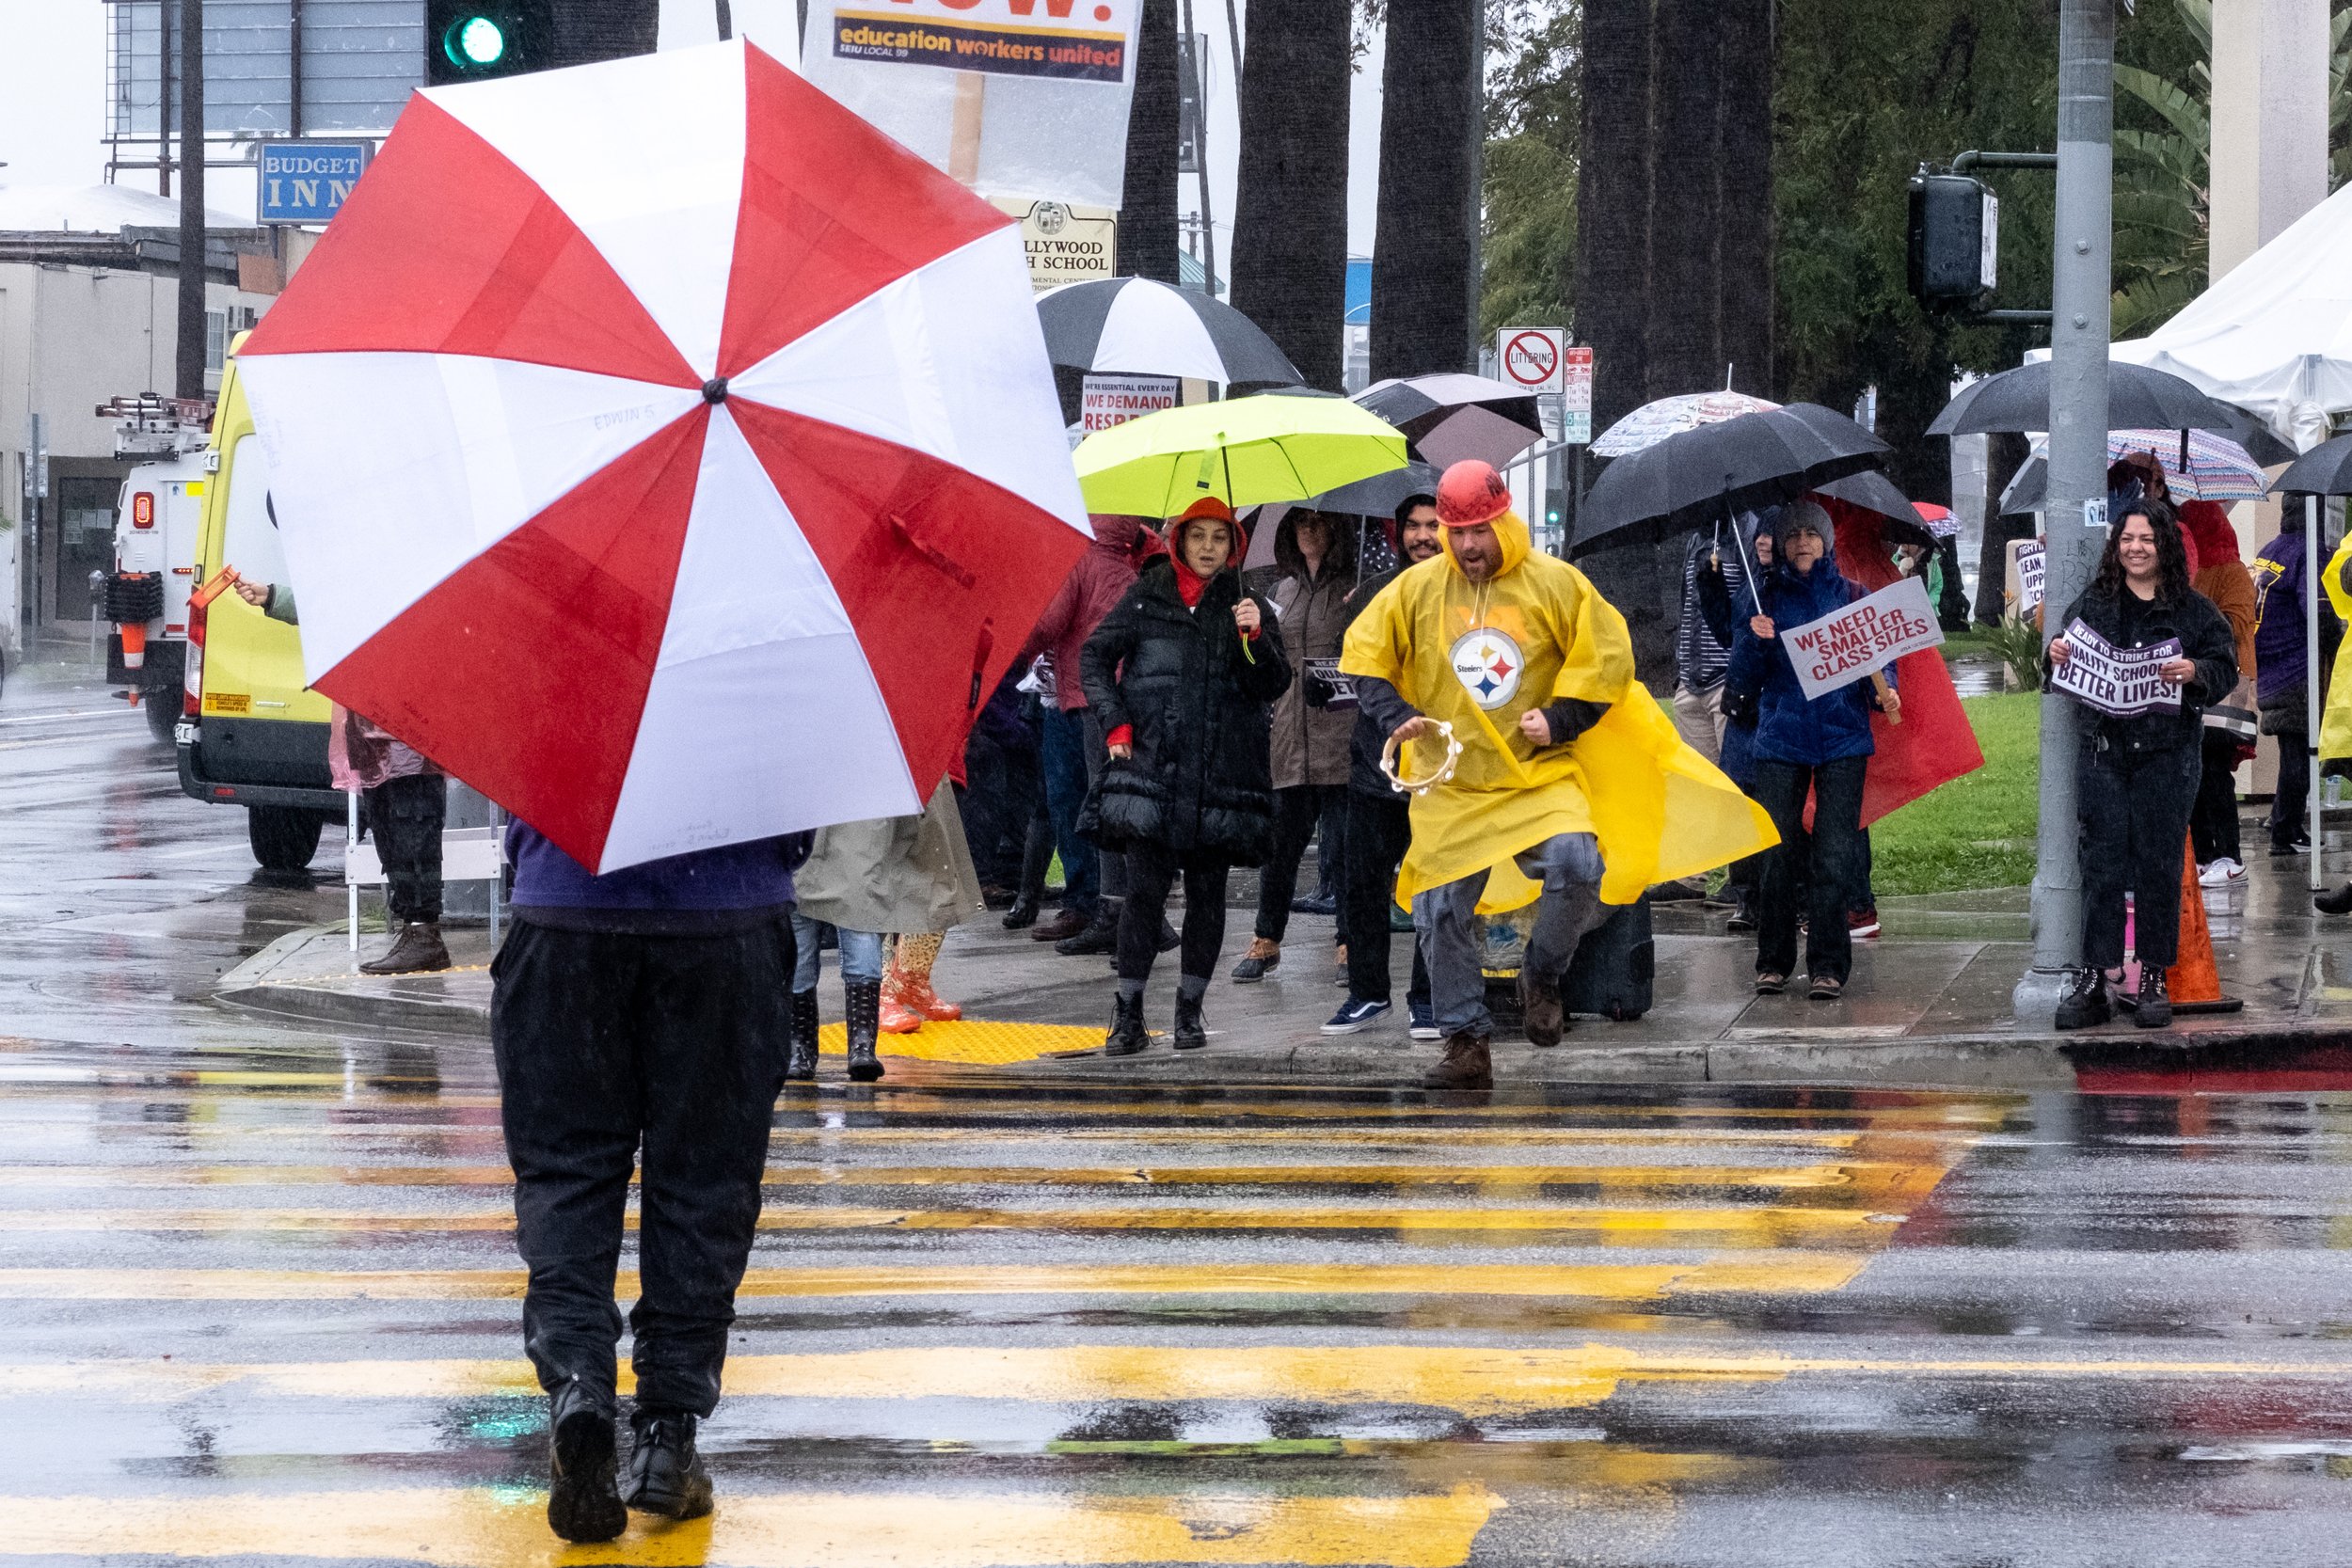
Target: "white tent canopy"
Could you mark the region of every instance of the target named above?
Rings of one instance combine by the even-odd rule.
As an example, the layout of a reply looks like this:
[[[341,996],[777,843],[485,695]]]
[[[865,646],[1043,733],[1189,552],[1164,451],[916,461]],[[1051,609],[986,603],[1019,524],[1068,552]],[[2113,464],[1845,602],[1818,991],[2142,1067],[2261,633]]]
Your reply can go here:
[[[2112,356],[2177,374],[2220,401],[2237,404],[2265,420],[2280,437],[2304,451],[2328,437],[2330,416],[2352,413],[2352,186],[2346,186],[2307,213],[2147,338],[2113,343]]]

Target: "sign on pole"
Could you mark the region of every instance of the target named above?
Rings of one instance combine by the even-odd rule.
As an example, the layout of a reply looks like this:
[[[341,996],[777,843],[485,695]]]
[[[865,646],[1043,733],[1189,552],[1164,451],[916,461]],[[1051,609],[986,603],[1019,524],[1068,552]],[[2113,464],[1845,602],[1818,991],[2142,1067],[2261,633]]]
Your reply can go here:
[[[1590,445],[1592,438],[1592,412],[1594,353],[1590,347],[1569,346],[1563,353],[1563,416],[1561,439],[1570,445]]]
[[[1182,387],[1177,377],[1089,372],[1083,378],[1080,428],[1087,435],[1108,429],[1146,414],[1177,406]]]
[[[260,225],[325,225],[335,216],[356,184],[373,151],[372,143],[364,141],[280,140],[258,142],[256,163],[257,221]]]
[[[1777,632],[1787,644],[1793,669],[1808,701],[1883,671],[1907,654],[1939,645],[1945,640],[1920,578],[1908,577],[1819,620]]]
[[[1023,245],[1034,291],[1041,292],[1068,283],[1103,279],[1117,276],[1117,210],[1108,208],[1081,207],[1057,201],[999,198],[992,202],[998,209],[1021,219]]]
[[[2021,619],[2030,618],[2043,601],[2046,562],[2046,547],[2041,540],[2020,541],[2015,549],[2015,560],[2018,586],[2013,613]]]
[[[1498,358],[1503,381],[1531,393],[1559,393],[1565,390],[1566,334],[1564,328],[1541,327],[1503,328],[1498,335]]]

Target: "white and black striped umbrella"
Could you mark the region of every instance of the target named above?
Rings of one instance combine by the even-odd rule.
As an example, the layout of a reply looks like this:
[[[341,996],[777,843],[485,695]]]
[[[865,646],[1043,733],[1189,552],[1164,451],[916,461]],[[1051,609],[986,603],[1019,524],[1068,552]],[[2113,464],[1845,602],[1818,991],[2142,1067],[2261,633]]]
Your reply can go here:
[[[1482,460],[1501,468],[1543,436],[1535,395],[1499,380],[1459,372],[1384,380],[1357,394],[1354,401],[1404,432],[1425,461],[1440,469],[1466,459]]]
[[[1190,377],[1224,385],[1296,386],[1304,378],[1268,336],[1244,314],[1205,293],[1139,277],[1120,277],[1063,285],[1038,296],[1037,305],[1051,360],[1057,364],[1092,372]]]

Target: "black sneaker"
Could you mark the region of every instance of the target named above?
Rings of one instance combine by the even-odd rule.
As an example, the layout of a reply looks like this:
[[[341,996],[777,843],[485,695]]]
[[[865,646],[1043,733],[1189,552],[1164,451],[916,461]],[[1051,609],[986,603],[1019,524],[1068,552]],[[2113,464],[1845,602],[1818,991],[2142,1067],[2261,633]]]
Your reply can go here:
[[[2057,1009],[2055,1027],[2060,1030],[2077,1029],[2106,1023],[2112,1018],[2112,1012],[2104,971],[2093,966],[2073,971]]]
[[[1321,1028],[1321,1033],[1330,1036],[1342,1036],[1360,1031],[1389,1013],[1391,1007],[1391,1002],[1384,1000],[1359,1000],[1350,996]]]
[[[633,1442],[628,1463],[625,1500],[628,1508],[681,1520],[707,1516],[713,1509],[713,1487],[695,1447],[696,1418],[691,1415],[640,1411],[632,1415]]]
[[[552,1531],[566,1542],[601,1544],[623,1534],[628,1520],[616,1485],[615,1421],[611,1396],[576,1379],[560,1386],[552,1395],[550,1424],[550,1482],[547,1519]]]
[[[2161,1028],[2169,1026],[2173,1013],[2169,994],[2166,972],[2162,966],[2142,963],[2134,1011],[2134,1022],[2141,1028]]]

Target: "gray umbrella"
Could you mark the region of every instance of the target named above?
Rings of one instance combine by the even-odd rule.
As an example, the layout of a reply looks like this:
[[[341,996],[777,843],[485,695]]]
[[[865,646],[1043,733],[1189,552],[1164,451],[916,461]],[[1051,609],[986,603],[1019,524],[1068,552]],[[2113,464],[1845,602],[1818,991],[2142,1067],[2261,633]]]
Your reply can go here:
[[[1985,377],[1963,388],[1926,429],[1929,436],[2038,432],[2050,430],[2051,365],[2043,361]],[[2108,368],[2108,429],[2234,430],[2229,412],[2185,379],[2127,362],[2110,361]]]
[[[1356,394],[1354,401],[1402,431],[1429,463],[1441,469],[1461,459],[1477,459],[1502,467],[1543,436],[1535,395],[1492,378],[1455,372],[1383,380]]]
[[[2272,494],[2296,493],[2330,496],[2352,495],[2352,435],[2344,435],[2323,443],[2291,463],[2273,483]]]
[[[1832,496],[1886,518],[1882,533],[1887,543],[1915,545],[1931,550],[1935,547],[1935,536],[1927,520],[1889,478],[1873,469],[1818,485],[1820,493]]]
[[[1612,460],[1581,502],[1572,554],[1647,543],[1743,509],[1797,497],[1822,484],[1878,466],[1889,447],[1849,419],[1815,404],[1792,404],[1678,433],[1638,451]]]
[[[1273,341],[1243,313],[1203,293],[1137,277],[1120,277],[1065,285],[1040,295],[1036,303],[1051,359],[1057,364],[1099,372],[1190,377],[1225,385],[1298,385],[1304,379]]]

